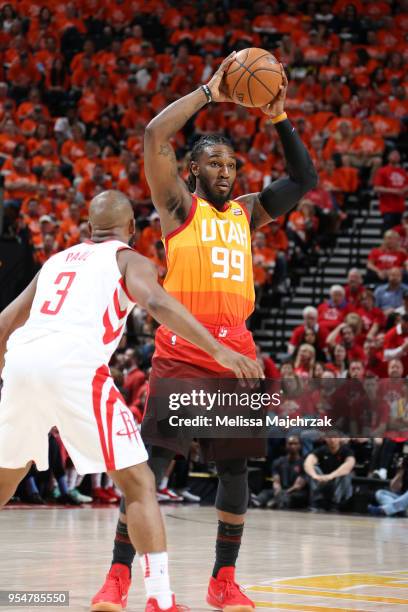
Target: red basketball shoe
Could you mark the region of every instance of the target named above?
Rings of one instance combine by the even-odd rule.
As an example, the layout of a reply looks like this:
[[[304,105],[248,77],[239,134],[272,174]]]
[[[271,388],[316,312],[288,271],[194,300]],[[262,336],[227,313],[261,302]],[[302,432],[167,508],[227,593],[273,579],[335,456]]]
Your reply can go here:
[[[216,579],[211,576],[207,596],[207,603],[215,609],[230,612],[251,612],[255,609],[255,605],[243,592],[240,587],[235,581],[235,567],[222,567],[219,571]]]
[[[160,608],[156,599],[154,598],[149,598],[146,605],[145,612],[189,612],[189,608],[185,606],[176,604],[174,593],[172,599],[172,607],[164,609]]]
[[[113,564],[106,577],[104,585],[92,599],[91,612],[121,612],[127,607],[128,592],[131,584],[129,567],[116,563]]]

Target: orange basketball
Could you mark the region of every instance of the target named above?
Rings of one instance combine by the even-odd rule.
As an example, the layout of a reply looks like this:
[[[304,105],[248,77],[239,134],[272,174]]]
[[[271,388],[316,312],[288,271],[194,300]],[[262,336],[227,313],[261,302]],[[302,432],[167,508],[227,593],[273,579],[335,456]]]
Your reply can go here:
[[[264,49],[256,48],[247,48],[237,53],[236,57],[229,67],[224,77],[227,90],[231,98],[237,103],[249,107],[261,107],[273,101],[279,92],[279,88],[283,81],[282,76],[282,69],[280,64],[274,56]]]

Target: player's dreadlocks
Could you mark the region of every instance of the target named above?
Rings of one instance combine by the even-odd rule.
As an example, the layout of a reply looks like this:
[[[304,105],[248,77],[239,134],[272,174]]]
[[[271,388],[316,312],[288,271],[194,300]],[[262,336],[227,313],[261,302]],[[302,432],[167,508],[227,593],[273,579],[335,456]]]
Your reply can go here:
[[[205,135],[200,137],[195,143],[192,149],[190,159],[190,163],[193,161],[197,162],[200,156],[204,150],[207,146],[220,145],[224,145],[233,148],[232,144],[230,140],[224,136],[217,134],[211,135]],[[191,193],[195,192],[196,186],[196,176],[192,172],[190,167],[189,175],[187,181],[187,185]]]

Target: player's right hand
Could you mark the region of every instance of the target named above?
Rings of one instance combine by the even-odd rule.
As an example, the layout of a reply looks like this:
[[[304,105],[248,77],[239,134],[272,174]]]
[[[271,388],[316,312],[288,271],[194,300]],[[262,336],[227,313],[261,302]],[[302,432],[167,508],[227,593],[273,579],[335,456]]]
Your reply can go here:
[[[211,93],[212,99],[215,102],[232,102],[231,98],[227,94],[225,90],[225,85],[222,81],[225,73],[235,58],[237,52],[233,51],[232,53],[225,58],[219,67],[210,80],[207,85]]]
[[[213,357],[217,362],[225,368],[233,371],[237,378],[254,379],[264,379],[265,377],[264,373],[259,363],[225,347],[220,345]]]

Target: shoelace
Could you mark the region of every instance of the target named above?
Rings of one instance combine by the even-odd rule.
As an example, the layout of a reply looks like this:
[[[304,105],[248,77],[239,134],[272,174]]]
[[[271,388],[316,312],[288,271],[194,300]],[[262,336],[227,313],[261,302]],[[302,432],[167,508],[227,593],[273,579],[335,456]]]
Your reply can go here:
[[[225,594],[225,598],[230,595],[237,591],[241,592],[245,595],[244,589],[238,584],[235,582],[231,580],[226,580],[225,583],[226,583]]]

